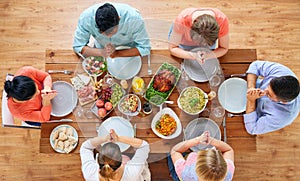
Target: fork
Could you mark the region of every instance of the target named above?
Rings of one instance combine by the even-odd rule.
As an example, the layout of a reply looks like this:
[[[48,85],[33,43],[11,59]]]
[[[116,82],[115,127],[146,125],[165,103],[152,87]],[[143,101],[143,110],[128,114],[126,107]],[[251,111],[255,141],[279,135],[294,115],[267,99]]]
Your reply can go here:
[[[74,71],[64,70],[48,70],[48,73],[62,73],[68,75],[72,74],[73,72]]]
[[[150,53],[148,56],[148,75],[151,75],[152,74],[152,70],[150,66]]]
[[[236,114],[228,113],[227,116],[230,117],[236,117],[243,116],[243,114]]]

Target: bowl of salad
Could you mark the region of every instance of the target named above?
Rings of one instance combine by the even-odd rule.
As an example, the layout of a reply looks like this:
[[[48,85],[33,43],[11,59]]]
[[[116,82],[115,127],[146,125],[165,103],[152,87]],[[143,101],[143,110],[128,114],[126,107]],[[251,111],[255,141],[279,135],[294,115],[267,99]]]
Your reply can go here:
[[[101,75],[106,71],[107,71],[107,63],[104,57],[96,56],[92,56],[85,58],[82,63],[82,66],[86,73],[91,76],[95,76],[97,77]]]
[[[119,101],[118,108],[120,112],[126,115],[130,116],[134,116],[138,115],[141,110],[141,102],[138,96],[134,94],[129,94],[127,95],[126,95]]]

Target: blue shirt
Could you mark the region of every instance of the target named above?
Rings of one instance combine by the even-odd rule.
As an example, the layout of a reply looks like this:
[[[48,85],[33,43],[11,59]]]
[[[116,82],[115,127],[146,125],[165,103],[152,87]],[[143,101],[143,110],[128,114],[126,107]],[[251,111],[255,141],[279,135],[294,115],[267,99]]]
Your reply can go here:
[[[93,36],[95,40],[95,47],[99,48],[103,48],[106,44],[111,43],[116,47],[121,46],[128,46],[133,48],[137,48],[141,55],[142,56],[149,55],[151,47],[150,42],[145,26],[144,22],[138,10],[135,9],[125,4],[115,3],[111,3],[116,9],[120,18],[118,29],[117,33],[110,38],[100,33],[95,21],[95,15],[98,8],[104,4],[97,4],[92,6],[87,9],[81,14],[79,19],[78,24],[74,37],[73,48],[75,52],[81,52],[82,48],[89,43],[90,36]]]
[[[299,115],[300,105],[300,94],[297,98],[285,104],[279,102],[275,102],[269,99],[267,96],[257,99],[256,111],[244,115],[244,121],[246,129],[249,134],[262,134],[274,131],[282,128],[292,123],[295,118]],[[265,61],[255,61],[248,67],[247,73],[255,74],[255,75],[264,77],[258,88],[262,89],[266,89],[273,78],[277,77],[290,75],[296,77],[296,75],[288,68],[278,63],[271,62]]]

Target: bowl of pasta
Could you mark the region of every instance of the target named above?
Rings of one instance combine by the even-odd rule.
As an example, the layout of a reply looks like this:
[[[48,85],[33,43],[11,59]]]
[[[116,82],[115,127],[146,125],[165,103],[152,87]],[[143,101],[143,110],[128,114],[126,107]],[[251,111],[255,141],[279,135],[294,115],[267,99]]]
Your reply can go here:
[[[152,121],[151,126],[152,129],[155,134],[159,137],[165,139],[171,139],[175,138],[181,134],[182,130],[182,126],[180,121],[178,117],[174,111],[172,109],[168,108],[164,108],[155,115]]]
[[[191,86],[186,88],[180,93],[180,95],[177,100],[178,107],[186,113],[192,115],[197,115],[202,112],[205,108],[207,104],[208,100],[208,95],[201,89],[195,86]]]

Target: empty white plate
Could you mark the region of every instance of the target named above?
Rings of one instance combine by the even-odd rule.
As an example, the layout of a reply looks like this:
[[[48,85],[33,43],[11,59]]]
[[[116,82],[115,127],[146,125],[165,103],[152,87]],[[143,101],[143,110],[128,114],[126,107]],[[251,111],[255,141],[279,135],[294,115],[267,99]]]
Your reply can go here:
[[[224,81],[219,88],[218,93],[218,98],[220,103],[224,109],[230,112],[235,113],[240,113],[245,111],[246,110],[246,106],[247,98],[246,100],[247,88],[247,83],[244,79],[238,78],[231,78]]]
[[[114,117],[110,117],[103,122],[100,126],[98,132],[98,136],[105,136],[109,134],[110,129],[114,129],[117,135],[121,136],[134,137],[134,131],[133,127],[130,122],[126,119],[122,117],[116,116],[112,116]],[[118,144],[122,152],[126,150],[130,147],[130,145],[118,142],[115,144]]]
[[[125,57],[107,58],[107,68],[109,73],[117,79],[122,80],[127,80],[132,78],[139,73],[140,70],[142,65],[141,57],[139,56],[136,56],[132,57]]]
[[[210,136],[218,140],[222,139],[221,138],[221,132],[219,126],[212,120],[208,118],[197,118],[188,123],[184,131],[184,140],[188,140],[196,137],[201,135],[203,132],[208,131]],[[198,144],[198,145],[191,147],[191,150],[195,152],[199,151],[200,150],[213,147],[214,146],[210,145]]]
[[[70,83],[63,81],[57,81],[52,84],[52,89],[57,91],[57,95],[51,100],[52,110],[51,115],[58,117],[62,117],[67,115],[72,112],[75,107],[76,107],[78,99],[77,93],[75,89]]]

